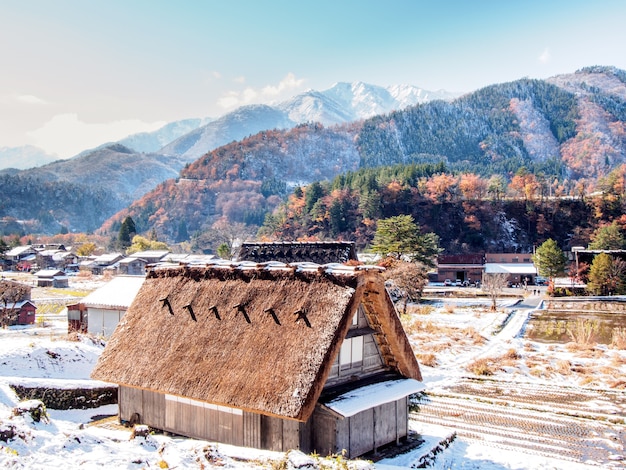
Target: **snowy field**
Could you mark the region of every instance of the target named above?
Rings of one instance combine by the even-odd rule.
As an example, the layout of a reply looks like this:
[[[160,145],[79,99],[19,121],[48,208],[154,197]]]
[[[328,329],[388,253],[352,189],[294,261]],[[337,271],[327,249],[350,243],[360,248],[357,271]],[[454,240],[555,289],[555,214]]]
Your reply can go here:
[[[110,405],[90,410],[48,410],[49,418],[35,422],[28,412],[16,415],[12,413],[19,401],[10,385],[52,385],[56,388],[95,387],[100,385],[89,379],[90,372],[103,348],[102,342],[86,337],[67,337],[67,323],[62,313],[47,313],[44,321],[30,327],[12,327],[0,331],[0,468],[31,469],[118,468],[123,469],[172,468],[182,469],[231,468],[368,468],[385,469],[417,467],[421,463],[435,469],[571,469],[626,468],[624,412],[626,407],[614,400],[591,400],[596,394],[606,390],[619,397],[623,393],[626,374],[626,351],[609,345],[553,344],[527,340],[522,336],[535,303],[529,300],[520,305],[515,298],[501,302],[496,313],[489,312],[485,302],[449,298],[410,306],[410,314],[401,318],[418,358],[432,403],[422,403],[424,414],[438,400],[449,400],[494,409],[487,397],[476,400],[472,390],[479,384],[483,392],[497,383],[497,400],[521,390],[539,390],[539,400],[514,403],[516,412],[545,421],[541,414],[550,411],[541,408],[541,391],[546,387],[568,388],[590,401],[561,404],[567,411],[565,419],[575,421],[578,412],[613,417],[604,427],[612,430],[612,436],[598,435],[600,453],[578,460],[556,453],[553,458],[549,452],[511,447],[480,428],[471,432],[459,430],[455,439],[456,424],[438,424],[433,421],[412,419],[409,426],[425,440],[418,448],[406,453],[376,461],[347,461],[341,457],[324,459],[293,451],[285,453],[268,452],[157,434],[131,438],[131,430],[117,425],[115,418],[94,426],[92,418],[117,414],[116,405]],[[102,279],[75,279],[70,286],[71,295],[82,295],[102,284]],[[49,299],[59,296],[59,292],[34,289],[32,298]]]

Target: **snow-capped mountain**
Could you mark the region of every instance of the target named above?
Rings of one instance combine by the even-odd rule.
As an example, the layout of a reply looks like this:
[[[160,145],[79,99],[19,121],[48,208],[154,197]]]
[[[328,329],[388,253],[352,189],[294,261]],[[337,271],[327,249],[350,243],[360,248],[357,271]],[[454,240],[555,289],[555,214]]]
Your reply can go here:
[[[275,105],[252,105],[240,107],[216,120],[208,123],[175,140],[161,149],[160,153],[177,155],[191,161],[218,147],[267,129],[287,129],[302,123],[319,122],[326,126],[364,119],[435,99],[452,99],[458,95],[445,92],[430,92],[414,86],[406,85],[391,86],[386,88],[361,82],[349,83],[342,82],[336,84],[328,90],[322,91],[309,90]]]
[[[294,124],[285,113],[275,108],[265,105],[248,105],[238,108],[232,112],[225,115],[218,119],[196,129],[172,142],[161,149],[159,153],[179,156],[191,162],[209,151],[228,143],[268,129],[283,129],[292,127]]]
[[[144,132],[131,135],[119,141],[119,143],[136,151],[141,152],[155,152],[167,145],[178,138],[214,120],[213,118],[192,118],[169,123],[155,131],[151,132]]]

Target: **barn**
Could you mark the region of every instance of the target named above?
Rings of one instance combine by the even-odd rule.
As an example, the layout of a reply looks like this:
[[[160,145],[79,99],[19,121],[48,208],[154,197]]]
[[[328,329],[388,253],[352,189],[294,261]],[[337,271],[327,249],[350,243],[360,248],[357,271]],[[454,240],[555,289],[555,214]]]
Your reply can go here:
[[[275,262],[155,268],[147,273],[145,282],[111,338],[92,374],[93,379],[119,384],[119,419],[124,422],[141,423],[172,433],[230,444],[279,451],[294,449],[326,455],[345,451],[348,457],[356,457],[390,443],[398,443],[408,435],[408,396],[423,389],[419,366],[377,269],[359,266],[300,264],[289,265]]]

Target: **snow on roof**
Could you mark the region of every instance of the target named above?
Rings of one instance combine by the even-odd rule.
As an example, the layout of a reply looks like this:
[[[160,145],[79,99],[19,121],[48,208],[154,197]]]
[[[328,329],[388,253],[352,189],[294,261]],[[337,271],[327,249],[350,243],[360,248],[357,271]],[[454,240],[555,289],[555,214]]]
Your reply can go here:
[[[369,385],[352,390],[326,403],[325,406],[344,417],[350,417],[360,412],[404,397],[414,393],[422,391],[425,387],[423,383],[414,379],[399,379]]]
[[[129,257],[134,258],[162,258],[169,254],[169,250],[144,250],[146,251],[141,251],[130,254]]]
[[[90,307],[120,307],[126,309],[130,306],[143,283],[145,279],[143,276],[117,276],[107,283],[84,298],[82,303]]]
[[[537,270],[533,263],[485,263],[485,273],[498,273],[519,274],[537,275]]]
[[[40,278],[65,276],[65,274],[63,271],[56,269],[45,269],[38,271],[35,275]]]
[[[9,256],[12,257],[17,256],[25,252],[31,251],[34,249],[29,245],[27,246],[20,246],[13,248],[5,253],[5,256]]]
[[[106,263],[112,263],[124,257],[119,253],[106,253],[108,254],[103,254],[97,257],[93,260],[94,262],[99,264]]]

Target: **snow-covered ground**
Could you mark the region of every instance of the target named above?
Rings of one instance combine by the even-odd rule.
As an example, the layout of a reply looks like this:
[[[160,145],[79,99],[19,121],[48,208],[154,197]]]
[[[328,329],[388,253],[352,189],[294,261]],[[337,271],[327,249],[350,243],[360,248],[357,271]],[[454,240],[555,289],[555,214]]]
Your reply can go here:
[[[374,463],[366,461],[346,461],[342,458],[323,459],[293,451],[286,453],[268,452],[158,434],[132,438],[130,429],[119,427],[114,419],[99,425],[90,424],[93,418],[116,414],[117,406],[111,405],[89,410],[48,410],[50,419],[35,423],[28,413],[13,417],[12,411],[19,401],[10,385],[53,385],[57,387],[92,387],[98,385],[89,379],[90,372],[103,348],[102,342],[86,337],[67,337],[67,324],[62,314],[47,315],[44,324],[0,330],[0,468],[33,469],[66,468],[117,468],[136,469],[153,468],[202,469],[219,467],[236,468],[364,468],[388,469],[413,467],[432,449],[440,449],[428,468],[442,469],[455,468],[496,470],[505,469],[578,469],[601,468],[601,464],[592,460],[581,463],[499,446],[487,440],[457,438],[446,447],[439,444],[454,433],[454,428],[410,420],[410,426],[424,438],[424,443],[415,450]],[[489,312],[487,304],[473,300],[446,299],[442,301],[410,306],[411,314],[401,318],[420,361],[427,390],[434,394],[447,392],[459,382],[476,376],[470,369],[472,364],[483,364],[490,375],[484,376],[501,384],[561,385],[583,390],[618,389],[619,379],[626,377],[626,351],[597,345],[585,348],[529,341],[522,336],[531,304],[517,304],[515,299],[503,301],[495,313]],[[621,454],[616,449],[611,456],[616,468],[626,467]],[[81,280],[86,291],[97,287],[99,279]],[[34,292],[33,298],[50,298],[55,292]],[[10,431],[14,438],[2,439]],[[76,284],[69,289],[75,291],[80,288]]]

